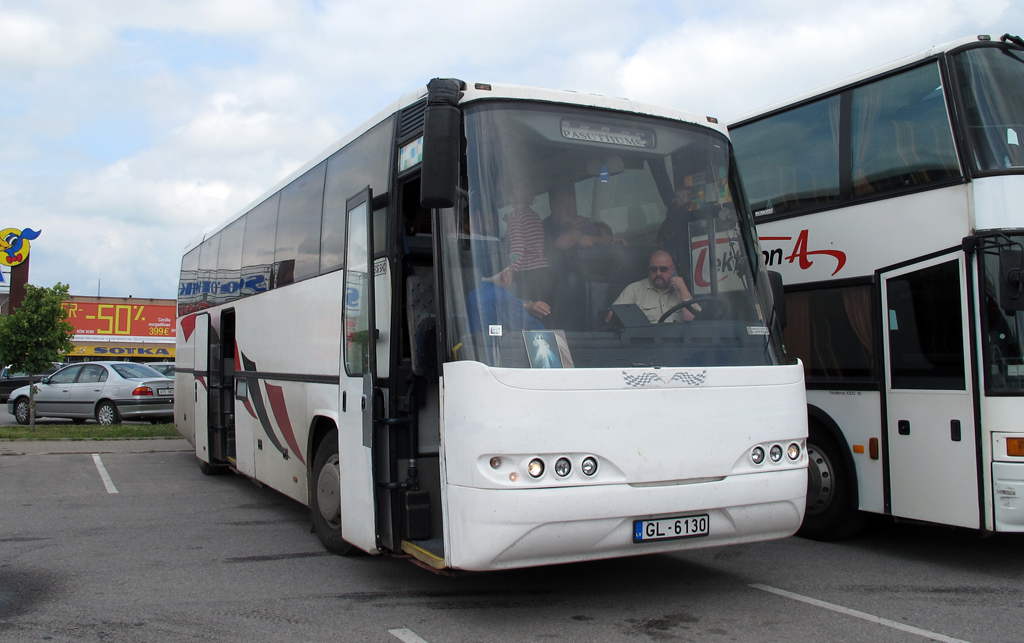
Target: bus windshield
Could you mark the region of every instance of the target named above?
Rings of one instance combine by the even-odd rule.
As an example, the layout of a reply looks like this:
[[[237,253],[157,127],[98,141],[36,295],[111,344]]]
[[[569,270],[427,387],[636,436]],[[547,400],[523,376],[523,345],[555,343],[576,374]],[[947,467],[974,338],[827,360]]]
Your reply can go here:
[[[711,129],[657,118],[533,103],[490,102],[466,107],[466,197],[442,222],[447,348],[451,357],[505,368],[762,365],[784,362],[773,315],[771,292],[756,243],[748,209],[740,198],[727,137]]]
[[[985,377],[987,393],[1019,395],[1024,394],[1024,310],[1013,310],[1019,306],[1006,303],[1017,296],[1017,292],[1008,286],[1005,279],[1006,273],[1015,274],[1020,270],[1024,251],[1024,235],[1000,232],[1000,234],[982,237],[981,256],[984,268],[983,293],[984,309],[983,316],[986,366]]]
[[[986,47],[969,49],[956,55],[953,59],[959,82],[959,92],[965,108],[964,119],[971,148],[971,162],[975,170],[985,172],[1024,167],[1024,58],[1024,52],[1000,48]]]

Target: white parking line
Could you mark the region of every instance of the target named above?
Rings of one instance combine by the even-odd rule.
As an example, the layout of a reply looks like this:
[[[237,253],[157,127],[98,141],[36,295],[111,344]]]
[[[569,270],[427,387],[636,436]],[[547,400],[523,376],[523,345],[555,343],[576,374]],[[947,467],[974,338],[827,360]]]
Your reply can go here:
[[[750,587],[806,603],[832,611],[920,636],[944,643],[969,643],[963,640],[955,638],[907,625],[859,611],[837,605],[761,584],[749,584]]]
[[[98,471],[108,493],[113,494],[119,493],[114,485],[110,476],[103,464],[99,454],[92,454],[92,456]]]
[[[405,628],[389,629],[389,633],[405,643],[427,643],[427,641],[420,637],[410,630]]]

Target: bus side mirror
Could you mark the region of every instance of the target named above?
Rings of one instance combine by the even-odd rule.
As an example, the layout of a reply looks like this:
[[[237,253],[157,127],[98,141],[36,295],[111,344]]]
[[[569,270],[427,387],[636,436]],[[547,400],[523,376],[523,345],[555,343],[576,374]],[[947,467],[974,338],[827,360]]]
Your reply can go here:
[[[782,274],[776,271],[768,271],[769,281],[771,287],[773,299],[773,304],[777,320],[781,329],[785,329],[787,322],[786,306]]]
[[[461,84],[459,80],[435,78],[428,83],[428,102],[425,115],[420,200],[421,206],[427,208],[450,208],[455,206],[459,177],[459,162],[461,146],[461,113],[457,106]]]
[[[1001,249],[999,255],[999,272],[998,295],[1000,308],[1007,311],[1017,311],[1024,310],[1024,273],[1024,251],[1017,250]]]

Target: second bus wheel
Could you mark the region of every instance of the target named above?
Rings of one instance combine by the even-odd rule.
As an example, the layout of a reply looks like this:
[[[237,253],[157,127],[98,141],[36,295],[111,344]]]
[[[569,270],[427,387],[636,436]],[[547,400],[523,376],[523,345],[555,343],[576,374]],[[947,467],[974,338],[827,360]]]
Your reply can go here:
[[[338,449],[338,432],[333,428],[321,441],[314,460],[312,472],[313,479],[312,492],[309,505],[314,529],[324,547],[330,552],[341,555],[351,555],[359,552],[354,546],[343,539],[341,527],[341,482]]]
[[[815,540],[830,541],[840,540],[854,536],[862,530],[866,523],[867,515],[859,511],[854,501],[853,487],[856,483],[855,475],[849,468],[838,443],[830,433],[812,421],[807,444],[807,454],[809,461],[807,502],[803,523],[797,535]]]

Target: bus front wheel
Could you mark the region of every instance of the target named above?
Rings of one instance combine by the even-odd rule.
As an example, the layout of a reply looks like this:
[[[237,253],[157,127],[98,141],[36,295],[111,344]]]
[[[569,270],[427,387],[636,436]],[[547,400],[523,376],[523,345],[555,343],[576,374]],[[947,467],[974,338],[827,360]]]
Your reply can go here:
[[[323,545],[330,552],[341,555],[350,555],[356,553],[356,548],[343,539],[341,527],[341,484],[338,445],[338,432],[333,428],[321,441],[314,460],[312,473],[313,477],[312,494],[310,501],[310,510],[314,529]]]
[[[833,436],[826,430],[812,426],[807,444],[807,455],[809,459],[807,501],[804,519],[798,535],[815,540],[834,541],[852,537],[861,531],[866,523],[867,516],[858,510],[854,500],[855,475],[849,468],[837,442]]]

